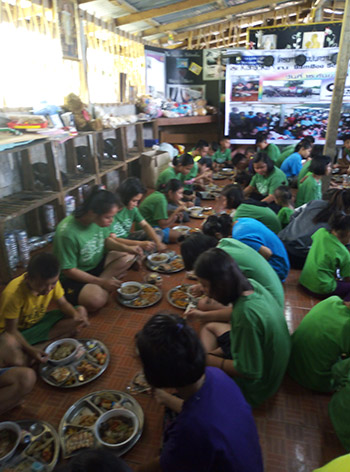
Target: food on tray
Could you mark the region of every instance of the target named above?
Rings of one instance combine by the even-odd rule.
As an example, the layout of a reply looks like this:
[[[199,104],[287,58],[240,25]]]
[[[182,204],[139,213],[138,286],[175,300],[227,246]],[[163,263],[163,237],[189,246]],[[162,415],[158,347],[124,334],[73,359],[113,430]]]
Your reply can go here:
[[[32,442],[29,446],[25,451],[26,455],[47,463],[51,463],[54,453],[54,439],[51,434],[47,434]]]
[[[151,388],[151,387],[148,383],[143,372],[140,372],[136,374],[132,382],[134,386],[135,387],[143,391],[152,389]]]
[[[170,263],[163,263],[165,264],[160,264],[157,269],[162,271],[167,272],[171,270],[171,266]]]
[[[198,228],[193,228],[188,232],[191,234],[193,234],[201,232],[202,231]]]
[[[115,444],[122,443],[126,441],[130,438],[133,433],[134,427],[131,418],[126,417],[122,416],[118,416],[118,418],[110,418],[105,422],[101,424],[99,431],[100,436],[102,440],[106,443],[111,444]]]
[[[93,402],[97,407],[109,410],[113,408],[121,399],[120,397],[113,394],[107,392],[102,395],[97,395],[97,396],[93,398]]]
[[[151,259],[152,263],[164,262],[164,261],[168,260],[169,255],[160,253],[159,254],[155,254],[151,256]]]
[[[185,284],[185,286],[181,286],[170,293],[170,298],[173,303],[178,307],[183,309],[187,306],[190,300],[190,298],[188,294],[188,288]]]
[[[137,298],[131,302],[133,306],[144,306],[149,305],[156,302],[158,298],[158,294],[159,292],[157,288],[152,286],[153,287],[144,287],[141,292],[138,298]]]
[[[64,384],[65,387],[73,385],[76,383],[76,379],[75,376],[71,376]]]
[[[65,359],[67,357],[73,353],[76,348],[74,344],[68,342],[64,342],[52,350],[49,355],[49,359],[57,361]]]
[[[96,414],[91,412],[92,413],[88,413],[80,415],[73,423],[79,426],[84,426],[88,427],[94,425],[98,418]]]
[[[202,213],[203,215],[208,216],[213,215],[215,213],[213,209],[214,208],[209,207],[207,208],[203,208]]]
[[[90,354],[99,365],[104,365],[106,361],[107,357],[107,354],[103,352],[102,351],[102,350],[98,348],[91,353]]]
[[[99,367],[96,367],[92,365],[92,364],[85,360],[83,360],[78,364],[76,368],[79,373],[82,377],[82,380],[79,375],[79,380],[82,381],[88,380],[97,375],[100,370]]]
[[[57,367],[51,371],[50,375],[57,383],[61,383],[63,382],[72,374],[71,370],[66,367]]]
[[[172,270],[176,270],[183,269],[184,267],[183,259],[180,257],[176,257],[178,258],[173,259],[170,263]]]
[[[16,432],[10,429],[2,429],[4,430],[0,430],[0,459],[1,459],[7,455],[14,447],[17,441],[18,437]]]
[[[69,455],[76,451],[80,449],[93,447],[94,443],[94,434],[90,431],[82,430],[77,432],[75,428],[68,428],[66,432],[66,439],[65,443],[66,449],[67,454]]]
[[[137,293],[140,289],[138,286],[134,285],[128,285],[123,287],[119,290],[124,294],[125,294],[129,295]]]

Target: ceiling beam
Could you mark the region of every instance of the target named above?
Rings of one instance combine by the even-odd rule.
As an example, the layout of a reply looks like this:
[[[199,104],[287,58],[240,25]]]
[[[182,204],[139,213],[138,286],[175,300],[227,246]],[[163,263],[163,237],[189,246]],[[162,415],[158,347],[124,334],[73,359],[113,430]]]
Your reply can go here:
[[[176,12],[192,8],[198,6],[208,4],[213,2],[209,0],[186,0],[176,3],[161,7],[155,8],[140,12],[135,13],[117,18],[116,17],[115,22],[116,26],[121,26],[127,24],[154,18],[162,16]],[[91,1],[89,0],[81,0],[84,1]]]
[[[176,34],[176,31],[174,34],[174,41],[176,42],[185,41],[188,37],[190,32],[192,36],[192,42],[199,36],[203,37],[209,34],[212,30],[213,26],[208,26],[204,28],[201,25],[196,28],[192,28],[191,31],[187,31]],[[215,29],[223,28],[227,30],[232,26],[232,20],[228,20],[221,23],[216,24]],[[292,15],[296,15],[295,7],[290,7],[285,11],[288,16]],[[168,39],[167,35],[162,37],[157,40],[162,45],[168,43]],[[248,14],[243,17],[239,17],[244,20],[248,23],[255,19],[250,17]],[[270,17],[270,13],[259,14],[259,19],[261,18],[262,21],[269,17]],[[251,15],[252,16],[256,15],[252,10]]]
[[[212,12],[207,13],[175,22],[162,25],[144,30],[142,34],[144,37],[179,29],[187,27],[193,25],[202,23],[219,18],[223,18],[229,15],[245,12],[248,10],[257,9],[271,5],[271,0],[252,0],[254,1],[244,3],[227,8],[216,10]]]

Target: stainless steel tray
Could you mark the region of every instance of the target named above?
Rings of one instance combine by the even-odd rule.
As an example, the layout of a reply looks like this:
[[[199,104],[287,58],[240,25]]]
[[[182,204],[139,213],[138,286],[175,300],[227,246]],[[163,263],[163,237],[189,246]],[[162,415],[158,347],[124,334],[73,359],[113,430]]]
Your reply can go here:
[[[150,270],[160,273],[165,274],[170,274],[179,272],[183,270],[184,270],[184,264],[182,264],[180,268],[175,268],[171,270],[164,270],[159,266],[155,266],[153,265],[146,259],[145,263],[147,268]],[[183,262],[181,255],[177,255],[172,258],[171,259],[167,264],[171,264],[174,261],[178,261],[176,260]]]
[[[176,308],[183,310],[187,310],[186,309],[188,305],[193,299],[193,298],[188,292],[188,290],[191,285],[192,284],[183,284],[172,288],[167,294],[167,299],[170,304]],[[179,290],[185,294],[186,294],[186,300],[185,298],[186,303],[184,306],[180,306],[176,304],[176,303],[173,299],[173,295],[175,291],[176,291]]]
[[[99,442],[94,433],[94,424],[101,415],[110,409],[119,408],[129,409],[135,413],[139,421],[139,427],[136,435],[129,443],[124,446],[119,448],[113,447],[113,451],[119,456],[123,455],[134,446],[139,439],[142,433],[144,424],[144,413],[139,403],[130,395],[121,391],[107,390],[103,390],[87,394],[76,402],[67,410],[62,419],[59,426],[59,437],[61,442],[64,459],[70,457],[85,447],[106,447]],[[69,447],[69,439],[74,432],[81,433],[87,433],[84,435],[89,435],[92,440],[90,444],[83,445],[78,449],[71,451]]]
[[[46,466],[45,471],[50,472],[53,470],[58,460],[60,449],[60,439],[54,427],[49,423],[38,420],[21,420],[16,422],[22,429],[26,433],[25,436],[29,441],[24,444],[20,443],[16,450],[15,454],[7,461],[0,465],[0,472],[4,471],[8,469],[18,472],[28,472],[30,469],[33,462],[40,462]],[[39,447],[39,443],[47,444],[45,449],[37,451],[31,451],[36,443]],[[50,453],[50,456],[45,455]]]
[[[162,292],[160,288],[153,284],[148,284],[144,283],[143,285],[142,283],[142,288],[141,292],[139,296],[131,300],[124,299],[119,293],[118,296],[118,302],[122,305],[127,307],[132,308],[138,309],[151,307],[160,301],[162,297]],[[152,288],[153,289],[156,296],[152,302],[141,305],[142,301],[143,290],[148,288]]]
[[[99,377],[107,369],[110,359],[110,354],[105,344],[98,340],[94,339],[79,339],[79,342],[83,345],[84,351],[81,357],[76,358],[70,363],[63,366],[55,366],[49,362],[40,366],[39,373],[42,379],[51,386],[63,388],[75,388],[90,383]],[[60,382],[54,379],[51,374],[57,369],[62,369],[62,368],[70,370],[70,375],[64,380]],[[99,352],[105,355],[105,360],[103,364],[99,364],[99,360],[94,356],[97,356]],[[90,368],[88,364],[95,370],[95,374],[90,376],[87,370]],[[84,368],[85,365],[88,369]]]

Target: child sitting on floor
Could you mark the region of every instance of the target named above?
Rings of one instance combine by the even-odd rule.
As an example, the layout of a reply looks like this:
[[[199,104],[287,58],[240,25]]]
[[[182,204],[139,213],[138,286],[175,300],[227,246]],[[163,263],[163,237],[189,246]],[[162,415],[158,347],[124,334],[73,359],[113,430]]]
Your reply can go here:
[[[33,347],[33,345],[55,339],[74,336],[84,326],[89,325],[86,309],[82,306],[74,307],[66,300],[63,289],[59,281],[60,270],[58,260],[53,254],[45,253],[39,253],[31,258],[28,267],[27,272],[11,281],[3,291],[0,301],[0,331],[13,335],[20,344],[22,351],[32,360],[42,362],[46,360],[46,356],[40,347]],[[58,309],[46,312],[51,300],[57,303]],[[22,365],[27,364],[24,354]]]
[[[259,405],[276,392],[281,384],[288,363],[290,350],[290,338],[282,307],[272,295],[260,284],[254,280],[245,277],[234,260],[226,253],[222,249],[214,248],[203,253],[195,263],[195,273],[207,296],[222,304],[231,315],[231,323],[220,322],[220,318],[215,322],[206,324],[201,332],[201,339],[208,353],[207,364],[219,367],[232,376],[240,387],[247,401],[253,406]]]
[[[225,136],[220,140],[219,144],[220,144],[219,148],[212,157],[213,165],[213,171],[217,171],[224,167],[232,167],[231,148],[230,138]]]
[[[294,211],[294,207],[292,203],[292,195],[289,189],[289,187],[285,186],[281,186],[276,189],[274,193],[275,197],[275,201],[277,205],[282,206],[277,215],[277,217],[281,224],[282,229],[288,225],[290,221],[291,216]]]
[[[165,431],[161,454],[152,463],[139,467],[138,472],[160,471],[165,472],[194,471],[219,472],[263,472],[263,466],[258,436],[251,410],[235,382],[219,369],[211,367],[205,367],[206,359],[205,351],[196,334],[180,316],[171,314],[157,314],[150,319],[136,337],[136,344],[148,383],[154,388],[155,396],[158,401],[178,414]],[[162,388],[176,388],[178,397],[166,392]]]
[[[330,232],[325,228],[321,228],[315,232],[312,236],[313,243],[307,257],[301,274],[299,280],[300,284],[313,293],[325,297],[333,295],[337,295],[347,301],[350,301],[350,254],[347,246],[350,242],[350,215],[341,212],[337,212],[332,215],[329,222],[330,226]]]
[[[312,159],[309,168],[309,175],[306,175],[306,178],[300,183],[296,197],[296,201],[295,204],[296,208],[312,200],[322,200],[322,177],[331,173],[331,161],[330,157],[326,156],[319,156]]]

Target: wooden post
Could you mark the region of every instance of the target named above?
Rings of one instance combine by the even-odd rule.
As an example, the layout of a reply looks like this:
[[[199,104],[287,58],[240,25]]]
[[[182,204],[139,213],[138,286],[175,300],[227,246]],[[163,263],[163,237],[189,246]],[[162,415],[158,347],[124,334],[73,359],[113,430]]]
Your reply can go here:
[[[350,31],[350,0],[345,1],[345,7],[341,32],[335,79],[327,129],[326,136],[326,140],[324,150],[324,154],[332,157],[332,162],[334,162],[336,151],[336,143],[343,99],[345,84],[350,56],[350,43],[349,39]],[[328,188],[330,181],[330,176],[323,179],[322,188],[324,192]]]

